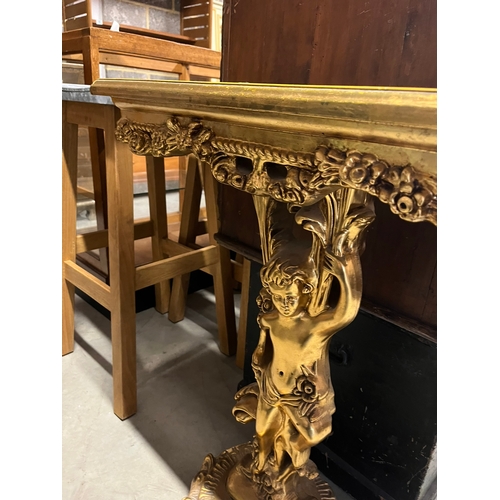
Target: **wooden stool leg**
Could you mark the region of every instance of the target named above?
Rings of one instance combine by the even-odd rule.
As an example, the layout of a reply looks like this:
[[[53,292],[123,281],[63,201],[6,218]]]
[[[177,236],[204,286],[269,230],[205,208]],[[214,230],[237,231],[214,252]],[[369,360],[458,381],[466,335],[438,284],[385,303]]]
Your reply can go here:
[[[196,233],[199,216],[202,187],[198,161],[192,154],[188,159],[188,163],[185,186],[185,191],[181,213],[181,219],[179,237],[178,243],[185,245],[196,242]],[[188,291],[190,274],[184,274],[173,279],[171,300],[169,314],[169,320],[175,323],[181,321],[184,317]]]
[[[111,327],[112,349],[113,385],[114,413],[121,419],[129,417],[137,411],[136,344],[135,285],[134,240],[133,195],[133,173],[131,153],[126,145],[115,140],[114,135],[115,125],[119,118],[119,110],[113,109],[108,115],[106,127],[106,155],[109,240],[109,264],[111,303]]]
[[[178,156],[179,182],[179,194],[178,192],[179,200],[179,208],[182,214],[182,209],[184,205],[184,199],[186,187],[186,181],[188,166],[188,162],[189,156]]]
[[[240,308],[239,327],[238,325],[237,341],[236,364],[240,369],[244,368],[245,349],[246,341],[246,334],[248,315],[249,291],[250,281],[251,261],[243,257],[242,258],[242,263],[243,267],[242,274],[241,287]]]
[[[107,229],[106,187],[106,173],[104,145],[104,135],[102,130],[88,127],[88,131],[89,145],[91,161],[92,180],[94,196],[97,229],[102,230]],[[106,275],[108,275],[108,252],[106,247],[99,249],[99,262],[100,270]]]
[[[91,159],[92,177],[96,215],[97,230],[107,229],[107,213],[106,208],[107,204],[106,195],[106,168],[104,158],[104,138],[102,130],[89,127],[88,130]],[[95,80],[99,78],[99,50],[97,41],[89,36],[83,38],[82,43],[82,53],[85,84],[91,85]],[[103,274],[108,276],[109,283],[109,257],[107,248],[101,248],[99,251],[99,267]]]
[[[230,251],[225,247],[218,245],[214,237],[218,230],[217,184],[212,175],[210,168],[202,162],[205,195],[207,214],[207,223],[210,243],[216,245],[218,249],[218,263],[213,266],[214,270],[213,276],[217,318],[219,333],[219,348],[221,352],[229,356],[234,355],[236,351],[237,337],[234,306],[232,265],[230,257]]]
[[[76,262],[76,201],[77,179],[77,160],[78,128],[76,124],[67,123],[65,119],[66,106],[63,102],[63,138],[62,142],[63,148],[62,163],[63,167],[62,178],[62,258],[63,265],[62,292],[62,355],[68,354],[74,350],[74,300],[75,286],[64,278],[64,261]]]
[[[150,156],[146,156],[146,162],[150,218],[153,224],[152,249],[153,261],[157,261],[161,260],[165,257],[162,250],[162,240],[168,237],[166,202],[165,169],[164,159]],[[156,310],[162,314],[167,313],[169,308],[170,294],[170,284],[168,279],[155,285],[155,298]]]

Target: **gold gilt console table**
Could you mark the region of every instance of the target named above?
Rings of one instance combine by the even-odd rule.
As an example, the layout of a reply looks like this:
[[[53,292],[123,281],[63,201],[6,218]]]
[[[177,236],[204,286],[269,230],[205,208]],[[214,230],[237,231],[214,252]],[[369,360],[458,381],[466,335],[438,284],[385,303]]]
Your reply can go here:
[[[356,318],[362,294],[362,275],[360,263],[364,231],[374,218],[373,196],[388,204],[394,214],[408,221],[437,223],[436,116],[436,90],[419,89],[325,87],[114,80],[96,80],[90,92],[110,96],[123,115],[116,127],[116,136],[136,154],[166,156],[193,153],[210,168],[216,180],[252,194],[260,227],[263,264],[261,276],[263,286],[258,299],[260,339],[251,361],[257,381],[235,394],[234,418],[243,423],[255,421],[254,441],[233,447],[216,458],[209,454],[192,484],[189,499],[275,500],[334,499],[331,490],[319,477],[316,467],[309,459],[310,449],[328,436],[335,407],[329,367],[328,348],[330,338]]]

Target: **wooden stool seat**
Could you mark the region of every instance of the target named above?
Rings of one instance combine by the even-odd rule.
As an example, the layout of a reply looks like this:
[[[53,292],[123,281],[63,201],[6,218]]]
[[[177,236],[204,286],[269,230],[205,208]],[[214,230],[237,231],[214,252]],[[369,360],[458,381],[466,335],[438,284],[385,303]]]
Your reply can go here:
[[[227,356],[236,352],[236,331],[233,295],[233,274],[229,251],[215,242],[214,235],[217,231],[216,183],[208,169],[203,169],[204,184],[207,209],[207,226],[210,245],[196,249],[168,239],[165,188],[164,162],[162,158],[147,157],[147,173],[150,216],[148,220],[134,222],[132,155],[126,145],[115,140],[115,126],[121,114],[109,98],[91,95],[88,86],[63,85],[63,175],[62,190],[63,208],[62,212],[63,226],[62,270],[63,300],[63,355],[72,352],[74,347],[74,295],[75,286],[111,312],[111,321],[114,413],[123,420],[137,412],[135,291],[153,285],[156,293],[156,309],[163,313],[168,312],[170,300],[170,279],[201,269],[213,275],[219,333],[219,349]],[[108,229],[81,234],[76,232],[77,160],[78,124],[104,131]],[[109,286],[76,263],[76,254],[107,247],[109,258]],[[135,268],[134,255],[134,240],[151,237],[153,262]]]

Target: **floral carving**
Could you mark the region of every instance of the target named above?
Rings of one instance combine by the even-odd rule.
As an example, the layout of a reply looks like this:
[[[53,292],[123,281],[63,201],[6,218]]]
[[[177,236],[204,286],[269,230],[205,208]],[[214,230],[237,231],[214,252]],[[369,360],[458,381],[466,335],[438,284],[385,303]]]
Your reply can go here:
[[[322,189],[338,184],[365,191],[377,197],[383,202],[389,204],[392,212],[397,214],[403,219],[415,222],[427,220],[437,224],[437,185],[434,178],[416,173],[412,166],[392,166],[372,154],[363,154],[357,151],[351,151],[343,152],[337,149],[321,146],[316,150],[315,161],[317,172],[307,185],[309,189]]]
[[[262,313],[265,313],[270,311],[274,308],[270,294],[269,294],[265,288],[263,288],[260,293],[258,297],[257,295],[256,301],[257,305]]]
[[[116,138],[123,142],[129,143],[129,146],[132,151],[137,154],[147,154],[151,152],[152,147],[151,134],[149,133],[141,127],[137,127],[134,123],[129,120],[119,120],[116,131]]]
[[[186,126],[181,124],[177,118],[173,117],[164,124],[138,124],[128,119],[122,119],[118,122],[116,130],[116,136],[118,140],[128,144],[132,152],[139,155],[144,155],[149,154],[160,157],[165,156],[177,151],[180,152],[191,151],[201,158],[207,155],[212,150],[209,146],[209,141],[212,134],[211,130],[203,127],[201,123],[197,121],[189,121]]]
[[[337,186],[349,187],[367,192],[389,205],[391,210],[405,220],[416,222],[427,220],[437,225],[437,180],[430,175],[418,173],[409,165],[398,166],[392,165],[373,154],[351,150],[345,151],[324,145],[319,147],[312,153],[304,153],[214,136],[213,132],[198,120],[181,121],[173,117],[163,124],[139,124],[125,118],[118,122],[116,133],[117,139],[128,144],[133,152],[140,155],[166,156],[177,153],[192,152],[199,158],[208,162],[217,181],[252,194],[266,194],[278,201],[298,205],[308,205],[318,200]],[[272,178],[267,169],[270,164],[282,166],[284,173],[282,178]],[[252,168],[245,172],[238,169],[237,157],[242,157],[251,161]]]
[[[271,477],[267,472],[263,472],[253,474],[253,481],[256,486],[259,493],[259,498],[266,500],[273,500],[273,498],[281,494],[282,494],[283,488],[275,481]]]
[[[210,161],[212,173],[217,181],[221,183],[230,185],[241,190],[245,190],[246,186],[247,176],[240,174],[236,169],[236,161],[235,157],[231,157],[221,153],[217,153],[212,157]]]
[[[310,403],[314,402],[317,398],[316,385],[312,379],[305,375],[302,375],[297,378],[296,383],[296,387],[293,391],[293,394],[300,397],[305,403]]]
[[[188,496],[183,500],[213,500],[229,498],[228,493],[228,483],[233,475],[237,476],[240,474],[245,479],[249,489],[249,496],[253,497],[260,493],[259,498],[267,500],[283,500],[296,498],[296,487],[303,488],[306,482],[306,478],[310,480],[315,496],[319,500],[336,500],[328,484],[323,481],[319,475],[316,467],[313,462],[309,461],[298,474],[297,480],[291,482],[291,491],[284,491],[281,485],[277,484],[275,479],[266,474],[252,475],[248,476],[245,470],[239,465],[247,458],[251,459],[256,451],[254,441],[228,449],[216,458],[209,454],[205,459],[200,472],[193,481]]]

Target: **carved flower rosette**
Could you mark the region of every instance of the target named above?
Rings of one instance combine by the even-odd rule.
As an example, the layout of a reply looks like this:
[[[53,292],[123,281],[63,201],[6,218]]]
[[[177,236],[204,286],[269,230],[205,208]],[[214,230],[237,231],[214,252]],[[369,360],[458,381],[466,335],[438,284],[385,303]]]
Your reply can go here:
[[[318,170],[309,185],[319,189],[326,188],[334,184],[338,184],[368,192],[390,206],[392,212],[398,215],[403,219],[415,222],[429,220],[436,225],[437,219],[437,185],[434,177],[417,174],[411,166],[392,166],[370,153],[363,154],[357,151],[351,151],[343,152],[337,149],[321,146],[316,150],[315,161]]]
[[[306,375],[302,375],[297,378],[296,382],[296,386],[293,391],[293,394],[300,397],[303,402],[308,403],[312,403],[317,400],[318,396],[317,397],[316,386],[313,380]]]

